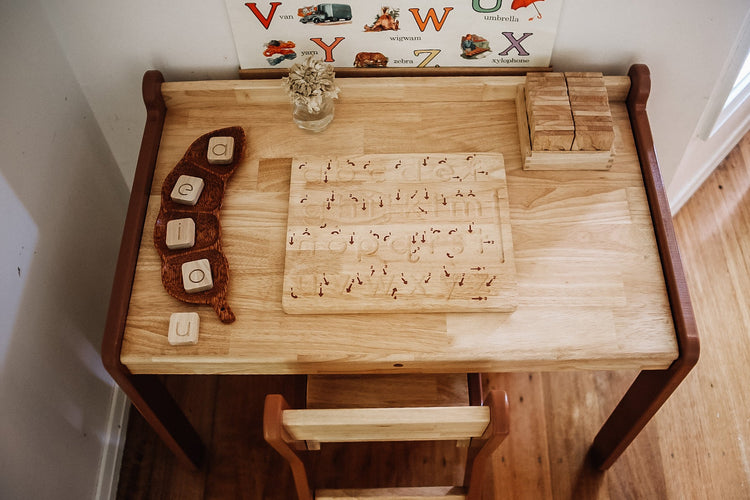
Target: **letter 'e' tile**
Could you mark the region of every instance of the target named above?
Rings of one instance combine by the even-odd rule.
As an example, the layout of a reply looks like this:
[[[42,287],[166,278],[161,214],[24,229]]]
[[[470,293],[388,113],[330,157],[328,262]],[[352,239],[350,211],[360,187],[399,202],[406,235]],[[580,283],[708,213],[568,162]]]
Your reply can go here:
[[[185,175],[181,175],[178,179],[170,195],[172,201],[182,204],[194,206],[197,202],[204,187],[204,182],[202,178]]]
[[[183,285],[187,293],[195,293],[210,290],[213,286],[210,262],[207,258],[183,263],[181,269],[182,273]]]

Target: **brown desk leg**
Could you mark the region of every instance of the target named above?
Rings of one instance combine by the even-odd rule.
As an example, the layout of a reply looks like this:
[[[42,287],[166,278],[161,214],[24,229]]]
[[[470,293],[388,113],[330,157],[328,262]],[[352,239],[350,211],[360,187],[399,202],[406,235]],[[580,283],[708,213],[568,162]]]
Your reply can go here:
[[[129,373],[119,373],[113,376],[120,387],[149,424],[178,459],[186,465],[198,469],[203,458],[205,449],[201,439],[180,408],[169,393],[160,379],[154,375],[133,375]]]
[[[658,248],[664,273],[667,292],[672,312],[679,351],[679,358],[666,370],[645,370],[640,373],[597,435],[591,448],[590,455],[595,466],[602,470],[609,468],[643,428],[697,363],[700,349],[697,328],[682,266],[669,208],[658,165],[649,122],[646,111],[646,105],[650,90],[650,73],[648,67],[639,64],[630,67],[631,88],[626,102],[652,218]]]
[[[693,365],[678,360],[667,370],[644,370],[637,377],[601,429],[595,439],[590,450],[590,456],[594,466],[601,470],[606,470],[611,466],[649,421],[689,372]]]
[[[197,433],[157,376],[151,375],[134,375],[119,361],[134,276],[143,228],[166,111],[166,106],[160,89],[164,79],[159,71],[147,71],[143,76],[142,91],[147,113],[147,117],[122,237],[102,344],[102,363],[113,378],[152,427],[180,460],[194,467],[198,467],[203,456],[204,447]]]

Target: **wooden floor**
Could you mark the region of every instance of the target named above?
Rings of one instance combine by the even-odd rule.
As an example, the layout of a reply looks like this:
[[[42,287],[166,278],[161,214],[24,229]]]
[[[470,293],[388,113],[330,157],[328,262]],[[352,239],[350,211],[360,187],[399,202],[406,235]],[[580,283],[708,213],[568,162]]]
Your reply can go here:
[[[750,136],[746,136],[674,219],[701,337],[701,359],[693,371],[615,465],[602,475],[586,465],[585,454],[594,435],[636,373],[536,373],[487,375],[485,388],[504,388],[511,401],[511,433],[494,458],[494,498],[543,499],[610,499],[631,498],[688,499],[719,498],[723,500],[750,498],[750,385],[744,377],[750,377]],[[171,376],[165,380],[208,446],[208,457],[201,471],[189,471],[177,463],[136,411],[131,412],[117,498],[130,499],[295,499],[288,467],[262,439],[261,427],[263,394],[276,391],[294,398],[293,377]],[[450,463],[455,450],[430,448],[412,451],[386,446],[382,451],[396,456],[380,461],[356,450],[350,456],[336,450],[330,454],[331,464],[319,469],[325,485],[351,486],[354,475],[366,470],[366,486],[429,484],[416,482],[429,475],[439,481],[448,481],[461,472]]]

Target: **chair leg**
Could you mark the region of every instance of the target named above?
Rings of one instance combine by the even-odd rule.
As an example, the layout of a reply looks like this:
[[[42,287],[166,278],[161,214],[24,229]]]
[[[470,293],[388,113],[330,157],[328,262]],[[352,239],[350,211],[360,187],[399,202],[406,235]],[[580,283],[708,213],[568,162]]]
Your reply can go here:
[[[264,438],[290,465],[299,500],[314,500],[303,461],[289,444],[294,441],[283,428],[282,421],[282,412],[290,407],[284,397],[278,394],[268,394],[265,399],[263,425],[264,431]]]
[[[509,404],[507,395],[504,391],[494,390],[489,393],[483,405],[490,408],[490,422],[484,434],[479,439],[473,439],[468,452],[464,481],[464,485],[468,485],[467,500],[481,500],[482,493],[492,453],[497,449],[509,433]]]
[[[483,406],[483,398],[482,373],[467,373],[467,380],[469,399],[469,406]]]

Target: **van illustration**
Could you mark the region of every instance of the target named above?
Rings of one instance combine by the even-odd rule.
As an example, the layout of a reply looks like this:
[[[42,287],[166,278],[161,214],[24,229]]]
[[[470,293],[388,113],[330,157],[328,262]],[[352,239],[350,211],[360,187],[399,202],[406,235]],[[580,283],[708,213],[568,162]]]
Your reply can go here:
[[[351,8],[348,4],[320,4],[313,6],[305,7],[298,9],[298,16],[301,17],[300,22],[305,23],[312,22],[316,24],[321,23],[344,21],[349,21],[352,19]]]

